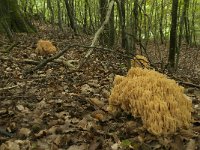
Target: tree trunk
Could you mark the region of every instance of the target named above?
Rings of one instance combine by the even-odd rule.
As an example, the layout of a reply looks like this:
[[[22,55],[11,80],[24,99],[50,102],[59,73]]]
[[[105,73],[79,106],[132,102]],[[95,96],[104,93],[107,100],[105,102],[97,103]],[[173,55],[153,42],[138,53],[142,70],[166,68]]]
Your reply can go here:
[[[51,0],[47,0],[47,6],[51,14],[51,24],[54,25],[54,19],[55,21],[54,16],[54,12],[51,2]]]
[[[172,5],[172,17],[171,24],[170,37],[170,41],[169,56],[168,58],[169,68],[171,71],[174,70],[175,64],[176,51],[177,43],[177,18],[178,4],[178,0],[173,0]]]
[[[87,25],[88,11],[87,12],[88,8],[88,7],[87,3],[88,5],[87,0],[85,0],[84,9],[84,17],[83,28],[83,32],[86,33],[87,33],[87,26],[89,25]]]
[[[121,42],[122,40],[121,44],[122,48],[126,49],[127,45],[126,33],[125,30],[126,30],[125,27],[125,2],[123,0],[119,2],[119,0],[115,1],[117,2],[118,11],[119,15],[119,22],[121,30]]]
[[[197,12],[196,14],[198,4],[197,0],[193,0],[192,5],[192,20],[191,18],[192,22],[191,20],[192,24],[191,26],[192,32],[191,33],[192,41],[191,42],[196,46],[197,46],[196,35],[195,24],[197,18],[199,18],[195,16],[197,16]]]
[[[105,25],[105,29],[104,30],[100,36],[100,39],[99,40],[101,45],[106,45],[111,48],[114,44],[115,40],[115,35],[114,20],[114,8],[113,6],[111,12],[110,16],[109,23]],[[100,12],[101,16],[100,17],[101,23],[102,25],[106,17],[107,7],[108,9],[107,5],[108,7],[108,1],[106,0],[100,0]]]
[[[62,1],[58,0],[57,0],[58,14],[58,24],[61,31],[63,31],[62,23],[61,10],[60,2]]]
[[[7,22],[8,26],[12,31],[17,32],[32,32],[33,30],[33,28],[31,24],[26,22],[27,21],[25,17],[21,12],[19,9],[19,8],[18,4],[16,0],[1,0],[0,3],[0,14],[1,18],[0,19],[1,23],[3,22]]]
[[[6,32],[9,38],[11,36],[11,32],[34,32],[36,31],[34,27],[22,13],[19,8],[19,6],[16,0],[1,0],[0,3],[0,31]]]
[[[138,21],[139,23],[138,19],[138,15],[139,11],[138,12],[139,7],[138,9],[139,3],[139,2],[140,1],[136,0],[134,2],[134,7],[132,13],[133,11],[133,22],[132,20],[133,30],[132,28],[133,32],[131,33],[135,36],[132,38],[132,43],[131,41],[132,44],[130,48],[132,48],[129,50],[133,52],[134,53],[135,53],[137,40],[138,38]]]
[[[91,10],[91,8],[89,4],[88,0],[85,0],[86,5],[87,4],[89,16],[89,21],[90,19],[89,24],[89,29],[93,32],[95,29],[93,22]]]
[[[115,28],[114,21],[115,23],[114,18],[114,7],[113,5],[112,11],[110,16],[109,25],[109,41],[108,45],[111,49],[112,48],[115,42]]]
[[[100,19],[101,25],[104,21],[106,16],[108,1],[106,0],[99,0],[99,7],[100,15]],[[99,41],[100,43],[100,45],[105,45],[105,46],[107,45],[108,47],[109,37],[109,31],[108,24],[106,24],[104,30],[100,35]]]
[[[75,36],[77,34],[77,30],[75,20],[76,20],[74,14],[74,8],[71,8],[74,6],[70,6],[70,4],[69,0],[65,0],[66,7],[69,19],[71,28],[74,30]]]
[[[189,0],[184,0],[184,10],[185,12],[184,17],[185,31],[185,37],[187,44],[190,44],[191,43],[190,30],[189,19],[188,14],[189,4]]]
[[[103,31],[105,29],[105,25],[109,22],[110,16],[112,12],[114,3],[114,0],[111,0],[109,3],[109,4],[105,20],[104,21],[101,26],[95,34],[95,35],[92,41],[91,47],[95,46],[98,39],[100,35]],[[82,65],[83,65],[85,61],[87,61],[88,58],[92,53],[94,49],[95,48],[90,48],[92,49],[89,49],[85,56],[80,62],[78,68],[82,67]]]
[[[159,22],[159,28],[160,36],[161,44],[164,44],[164,38],[163,27],[163,23],[164,9],[164,4],[163,0],[161,0],[161,14]]]

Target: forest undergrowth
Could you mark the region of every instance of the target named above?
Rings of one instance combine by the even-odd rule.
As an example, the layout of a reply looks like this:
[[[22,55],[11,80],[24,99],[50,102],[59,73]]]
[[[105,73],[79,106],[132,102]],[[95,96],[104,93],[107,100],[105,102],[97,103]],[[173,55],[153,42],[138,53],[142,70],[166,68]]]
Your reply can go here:
[[[48,149],[55,150],[59,149],[78,150],[82,150],[86,149],[93,150],[101,149],[105,150],[130,149],[138,150],[165,149],[189,150],[196,149],[200,149],[200,70],[200,65],[199,48],[186,48],[186,45],[182,47],[180,57],[180,64],[177,72],[169,76],[185,87],[186,94],[192,99],[194,110],[193,115],[194,119],[192,127],[187,130],[178,130],[174,135],[160,136],[155,136],[147,132],[142,126],[140,118],[135,118],[124,113],[113,116],[106,111],[108,104],[108,100],[115,75],[125,75],[127,71],[126,62],[125,51],[116,46],[113,51],[108,51],[99,49],[95,50],[86,62],[78,70],[74,70],[58,62],[50,62],[42,68],[33,72],[33,74],[24,75],[25,72],[42,61],[42,57],[35,55],[36,42],[41,39],[49,39],[59,50],[63,50],[70,45],[76,44],[82,46],[87,46],[91,44],[92,37],[85,35],[74,36],[70,31],[66,32],[59,32],[47,27],[45,27],[35,34],[16,34],[15,39],[17,42],[10,51],[5,53],[5,50],[13,45],[3,36],[0,37],[0,133],[0,148],[5,147],[16,150],[27,149],[44,150]],[[160,59],[162,56],[164,63],[167,58],[167,46],[160,45],[148,44],[147,53],[154,66],[159,67]],[[68,60],[81,60],[87,51],[87,48],[81,47],[72,47],[65,52],[64,57]],[[160,56],[158,54],[158,47],[162,52]]]

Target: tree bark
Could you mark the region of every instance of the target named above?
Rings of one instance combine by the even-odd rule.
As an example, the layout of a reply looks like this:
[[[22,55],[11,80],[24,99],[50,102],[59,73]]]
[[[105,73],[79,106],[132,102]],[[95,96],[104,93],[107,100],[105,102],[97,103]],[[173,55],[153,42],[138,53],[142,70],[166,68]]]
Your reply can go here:
[[[190,44],[191,43],[190,28],[189,19],[188,14],[189,4],[189,0],[184,0],[184,9],[185,13],[184,11],[184,17],[185,31],[185,37],[187,44]]]
[[[164,37],[163,28],[163,24],[164,10],[164,4],[163,0],[161,0],[161,12],[160,16],[161,14],[159,22],[159,28],[160,36],[161,44],[164,44]]]
[[[94,47],[95,46],[98,39],[100,35],[103,31],[105,27],[105,25],[109,22],[110,16],[111,15],[114,3],[114,0],[111,0],[109,4],[105,20],[104,21],[101,26],[95,34],[95,35],[92,41],[91,47]],[[78,68],[82,67],[82,66],[88,58],[92,53],[94,49],[89,49],[85,56],[80,62]]]
[[[16,0],[1,0],[0,3],[0,31],[2,31],[6,32],[8,36],[11,36],[9,32],[8,34],[8,30],[10,32],[34,32],[36,31],[34,27],[28,20],[21,11],[20,12],[19,6]]]
[[[51,15],[51,24],[54,25],[54,19],[55,21],[54,16],[54,12],[51,2],[51,0],[47,0],[47,6],[50,11]]]
[[[169,70],[173,70],[175,66],[176,49],[177,45],[177,18],[178,4],[178,0],[173,0],[172,5],[172,18],[171,23],[170,38],[170,42],[169,55],[168,60],[169,66]]]
[[[119,17],[119,22],[121,30],[121,44],[122,48],[126,49],[127,45],[126,33],[125,30],[126,32],[125,23],[125,2],[123,0],[119,2],[119,0],[116,0],[117,5],[118,9]]]
[[[62,1],[58,0],[57,1],[58,15],[58,24],[61,31],[63,31],[62,20],[61,13],[61,9],[60,2]]]
[[[69,19],[71,28],[74,30],[75,36],[77,34],[77,30],[75,20],[76,20],[74,14],[74,7],[73,9],[71,5],[70,7],[70,0],[65,0],[66,7]]]
[[[111,48],[114,44],[115,40],[115,35],[114,20],[114,9],[112,8],[109,21],[108,24],[105,25],[105,29],[104,30],[100,35],[100,36],[99,40],[101,45],[107,46]],[[99,1],[100,3],[100,12],[101,16],[100,17],[101,23],[102,25],[106,17],[106,13],[108,8],[107,9],[108,3],[108,1],[106,0],[101,0]]]

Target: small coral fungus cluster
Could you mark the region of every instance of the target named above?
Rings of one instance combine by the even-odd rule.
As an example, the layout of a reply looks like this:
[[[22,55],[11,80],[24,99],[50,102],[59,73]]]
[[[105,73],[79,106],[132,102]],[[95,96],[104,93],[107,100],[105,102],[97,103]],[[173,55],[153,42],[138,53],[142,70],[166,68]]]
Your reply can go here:
[[[132,114],[135,117],[141,117],[144,127],[150,132],[156,135],[161,135],[175,132],[179,128],[188,128],[192,119],[191,115],[192,109],[192,105],[191,101],[184,93],[184,88],[180,86],[173,80],[169,79],[164,75],[158,72],[144,68],[135,67],[130,69],[125,77],[117,75],[114,80],[114,86],[111,92],[109,100],[109,105],[108,110],[112,112],[118,111],[122,109],[127,112]]]
[[[46,40],[39,40],[37,44],[36,53],[39,55],[47,55],[52,54],[57,52],[57,49],[56,48],[50,41]]]

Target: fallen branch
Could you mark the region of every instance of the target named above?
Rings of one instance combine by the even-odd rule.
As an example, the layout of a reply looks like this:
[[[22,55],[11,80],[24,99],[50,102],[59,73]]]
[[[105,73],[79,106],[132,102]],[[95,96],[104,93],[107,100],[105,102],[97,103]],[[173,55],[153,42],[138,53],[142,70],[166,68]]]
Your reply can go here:
[[[179,84],[183,84],[188,86],[195,87],[200,89],[200,85],[194,84],[194,83],[179,81],[181,82],[178,82]]]
[[[13,48],[19,44],[19,42],[14,42],[13,44],[8,47],[8,48],[1,52],[6,53],[10,53],[13,49]]]
[[[68,50],[73,47],[79,46],[77,45],[71,45],[69,46],[64,50],[61,51],[57,53],[53,56],[46,59],[42,61],[35,67],[31,69],[29,69],[25,71],[24,72],[23,74],[25,75],[34,73],[36,70],[40,69],[45,66],[46,66],[46,64],[54,60],[59,58],[61,56]]]
[[[114,3],[114,0],[111,0],[109,4],[108,10],[106,16],[105,21],[103,22],[101,26],[95,34],[94,38],[92,42],[91,47],[95,46],[96,43],[100,35],[103,31],[105,27],[105,26],[108,22],[111,14]],[[92,53],[94,50],[92,47],[91,49],[89,49],[84,58],[81,60],[79,65],[78,68],[82,67],[82,65],[86,62],[88,58]]]
[[[8,90],[12,89],[16,87],[18,87],[18,85],[16,85],[8,87],[0,88],[0,91]]]
[[[29,59],[21,59],[9,57],[2,56],[4,57],[0,57],[0,60],[9,61],[17,61],[17,62],[29,64],[33,65],[37,65],[41,62],[35,60]],[[53,60],[53,62],[57,63],[61,63],[66,67],[74,68],[75,66],[74,67],[73,63],[78,63],[78,60],[70,60],[60,59],[56,59],[58,60]]]
[[[5,130],[1,128],[0,129],[0,135],[8,137],[13,137],[14,134],[10,133]]]
[[[36,65],[40,62],[34,60],[28,59],[20,59],[11,57],[3,56],[1,58],[0,56],[0,60],[7,61],[18,61],[18,62],[30,64]]]

